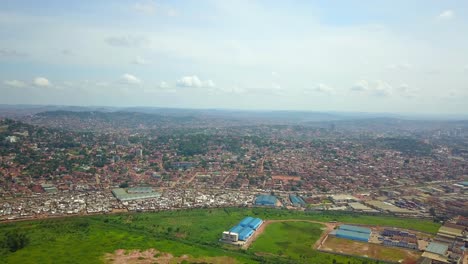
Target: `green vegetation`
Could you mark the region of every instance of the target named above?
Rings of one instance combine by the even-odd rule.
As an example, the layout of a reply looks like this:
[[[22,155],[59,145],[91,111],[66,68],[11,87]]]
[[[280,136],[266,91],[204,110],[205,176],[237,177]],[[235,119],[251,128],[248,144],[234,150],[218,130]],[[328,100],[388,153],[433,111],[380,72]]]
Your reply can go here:
[[[312,247],[319,238],[322,232],[323,225],[305,222],[279,222],[275,223],[272,223],[267,227],[265,231],[255,242],[249,250],[259,255],[268,255],[281,257],[300,263],[362,263],[363,259],[347,257],[324,253],[312,249]]]
[[[17,231],[17,230],[13,230],[5,233],[4,243],[3,244],[3,248],[8,250],[12,252],[14,252],[18,250],[23,248],[29,244],[29,237],[25,234]]]
[[[319,226],[308,223],[294,223],[291,228],[296,235],[288,235],[292,239],[307,230],[308,234],[298,236],[297,241],[291,243],[282,255],[288,255],[288,257],[279,257],[275,255],[256,256],[254,250],[263,251],[261,240],[259,245],[254,243],[254,249],[246,251],[224,245],[218,242],[221,232],[234,225],[244,217],[249,215],[266,219],[303,219],[323,221],[329,221],[333,220],[354,223],[392,226],[410,228],[435,233],[440,225],[429,221],[416,219],[404,219],[385,216],[368,216],[352,214],[321,212],[303,212],[262,208],[221,208],[219,209],[200,209],[151,213],[118,214],[42,220],[0,224],[0,263],[102,263],[105,253],[111,253],[118,249],[137,249],[144,250],[152,248],[178,256],[188,254],[196,258],[201,257],[229,256],[235,258],[241,263],[296,263],[302,261],[301,255],[314,259],[314,263],[331,263],[332,259],[340,260],[344,258],[332,255],[319,253],[312,250],[308,255],[302,254],[303,248],[294,249],[296,244],[305,240],[304,245],[310,247],[314,238],[319,236]],[[26,234],[28,241],[23,248],[13,252],[5,246],[6,237],[9,232],[14,232]],[[273,238],[280,232],[284,231],[285,224],[278,227],[272,226],[273,230],[272,234]],[[347,258],[355,263],[361,263],[361,259]],[[275,251],[271,254],[278,254],[277,245]]]

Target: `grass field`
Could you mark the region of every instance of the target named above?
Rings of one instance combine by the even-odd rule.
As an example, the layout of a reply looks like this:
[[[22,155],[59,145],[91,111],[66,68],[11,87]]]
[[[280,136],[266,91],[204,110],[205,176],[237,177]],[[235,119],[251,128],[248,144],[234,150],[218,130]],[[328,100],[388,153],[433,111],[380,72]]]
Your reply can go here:
[[[254,242],[249,250],[262,253],[263,252],[270,253],[281,256],[289,256],[297,259],[311,252],[311,247],[319,238],[322,232],[323,225],[305,222],[278,222],[269,224],[264,233]]]
[[[322,249],[342,253],[381,259],[388,261],[396,262],[403,261],[400,263],[415,263],[421,254],[420,252],[403,249],[402,248],[390,247],[374,244],[355,241],[329,236],[323,245]]]
[[[112,253],[119,249],[135,249],[144,250],[152,248],[178,256],[188,254],[195,258],[207,257],[228,256],[236,259],[240,263],[291,263],[302,262],[299,257],[304,248],[295,249],[296,243],[292,242],[281,258],[278,254],[278,245],[270,255],[262,256],[256,256],[253,250],[244,251],[223,245],[218,242],[221,232],[231,227],[244,217],[248,215],[268,219],[303,219],[323,221],[335,220],[352,223],[369,224],[376,224],[409,228],[430,232],[436,232],[439,225],[429,221],[411,220],[387,217],[361,216],[336,213],[306,213],[293,211],[259,208],[222,208],[218,209],[201,209],[147,213],[105,215],[42,220],[0,224],[0,263],[102,263],[106,253]],[[6,233],[13,230],[24,233],[29,237],[30,243],[26,247],[15,252],[10,252],[2,246]],[[313,243],[314,237],[320,234],[320,227],[309,223],[305,227],[300,224],[290,227],[298,234],[308,232],[307,236],[299,236],[300,240],[304,239]],[[312,251],[324,260],[316,263],[330,263],[335,256]],[[284,224],[273,228],[274,235],[284,229]],[[359,260],[350,258],[351,263],[363,263]],[[261,239],[259,245],[253,244],[254,249],[262,246]],[[270,232],[267,226],[266,235]]]

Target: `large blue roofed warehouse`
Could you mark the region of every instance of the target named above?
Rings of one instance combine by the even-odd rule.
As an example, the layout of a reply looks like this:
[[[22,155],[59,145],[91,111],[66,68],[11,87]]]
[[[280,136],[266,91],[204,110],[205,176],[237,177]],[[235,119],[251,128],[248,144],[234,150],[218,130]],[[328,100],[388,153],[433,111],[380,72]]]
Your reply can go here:
[[[339,226],[339,228],[330,234],[334,235],[337,237],[342,238],[359,241],[368,242],[369,238],[371,234],[371,230],[368,228],[356,226],[348,225],[343,225]]]
[[[240,221],[239,224],[233,227],[228,231],[223,232],[221,241],[232,243],[246,242],[256,231],[263,223],[262,219],[258,218],[254,218],[249,216]]]
[[[258,195],[255,200],[255,205],[266,206],[276,206],[277,200],[277,199],[275,196],[271,195]]]

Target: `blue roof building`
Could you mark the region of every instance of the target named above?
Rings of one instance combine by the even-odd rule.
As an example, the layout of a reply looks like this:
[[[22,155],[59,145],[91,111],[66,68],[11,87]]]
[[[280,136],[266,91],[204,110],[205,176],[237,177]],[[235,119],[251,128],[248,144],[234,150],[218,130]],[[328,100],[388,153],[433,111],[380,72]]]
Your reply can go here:
[[[263,223],[263,220],[259,218],[255,218],[248,216],[241,220],[238,225],[236,225],[233,227],[228,231],[223,232],[223,240],[229,242],[237,242],[238,240],[243,241],[247,241]],[[235,233],[236,234],[231,234],[231,233]]]
[[[298,206],[305,205],[305,201],[300,197],[295,195],[290,194],[292,195],[289,195],[290,200],[292,204]]]
[[[342,238],[359,241],[368,242],[370,235],[370,234],[356,232],[338,229],[337,231],[336,229],[336,237]]]
[[[339,230],[342,230],[354,232],[358,233],[371,234],[371,230],[368,228],[356,226],[350,225],[341,225],[340,227],[339,225]]]
[[[277,200],[278,199],[274,196],[270,195],[258,195],[256,198],[255,203],[256,205],[267,206],[276,206]]]
[[[243,227],[247,227],[249,223],[253,220],[255,219],[253,218],[249,216],[250,217],[247,217],[242,220],[240,220],[242,221],[238,224]]]
[[[257,218],[256,218],[254,219],[253,220],[249,222],[248,227],[249,227],[255,230],[264,222],[261,219]]]
[[[371,230],[368,228],[356,226],[348,225],[341,225],[336,232],[336,237],[354,240],[359,241],[368,242],[369,238],[371,234]]]
[[[243,227],[239,225],[235,225],[237,226],[232,227],[229,231],[233,233],[240,233],[241,230],[242,232]]]
[[[244,228],[243,228],[239,234],[239,240],[245,241],[246,240],[251,237],[254,232],[254,230],[250,228],[246,227]]]

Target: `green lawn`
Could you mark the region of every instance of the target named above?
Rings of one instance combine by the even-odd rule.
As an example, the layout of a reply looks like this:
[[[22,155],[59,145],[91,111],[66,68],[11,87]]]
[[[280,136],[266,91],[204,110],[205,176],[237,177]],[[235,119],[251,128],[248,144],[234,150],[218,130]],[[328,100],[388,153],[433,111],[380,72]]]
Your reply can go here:
[[[292,260],[299,263],[334,263],[334,259],[336,262],[349,263],[362,263],[363,259],[339,256],[320,252],[313,249],[312,246],[319,238],[322,232],[323,225],[305,222],[278,222],[276,223],[272,223],[267,227],[265,231],[253,244],[248,251],[250,251],[260,255],[273,256],[273,257],[277,256]]]
[[[145,249],[152,248],[178,256],[188,254],[194,257],[205,257],[226,255],[238,259],[240,263],[288,263],[290,258],[292,263],[299,262],[298,258],[305,251],[301,246],[295,250],[294,241],[285,243],[291,243],[286,257],[279,259],[269,256],[262,257],[256,256],[252,250],[245,251],[226,246],[218,242],[221,232],[227,230],[246,216],[252,216],[267,219],[305,219],[323,221],[337,220],[352,223],[383,225],[410,228],[435,233],[440,225],[427,221],[389,217],[361,216],[352,214],[320,212],[308,213],[293,211],[259,208],[221,208],[219,209],[199,209],[150,213],[140,213],[105,215],[42,220],[0,224],[0,263],[101,263],[105,253],[111,253],[118,249]],[[27,234],[31,242],[25,248],[14,252],[10,252],[2,248],[5,233],[12,230],[17,230]],[[297,241],[313,241],[320,233],[319,225],[300,223],[286,223],[294,226],[290,230],[295,230]],[[327,254],[312,252],[319,258],[323,258],[325,262],[315,263],[330,263],[333,258],[339,259],[343,258]],[[283,223],[277,226],[272,225],[273,230],[272,235],[278,235],[284,228]],[[278,244],[274,251],[269,253],[278,254]],[[255,243],[254,248],[262,247]]]

